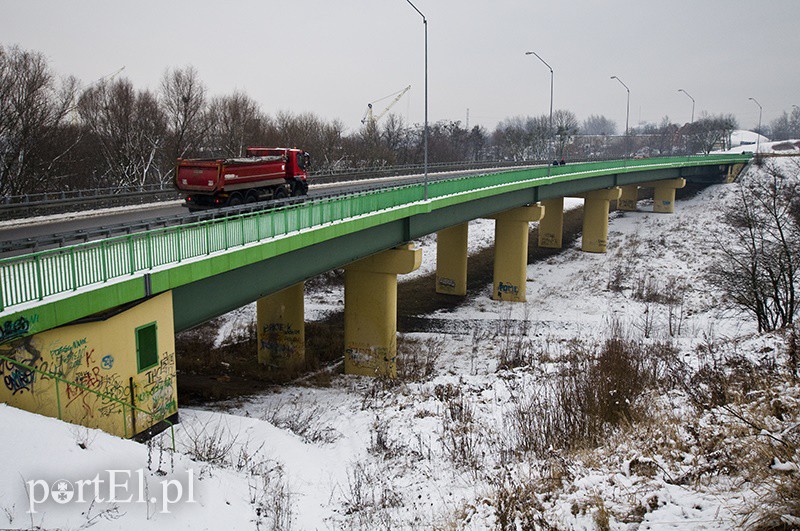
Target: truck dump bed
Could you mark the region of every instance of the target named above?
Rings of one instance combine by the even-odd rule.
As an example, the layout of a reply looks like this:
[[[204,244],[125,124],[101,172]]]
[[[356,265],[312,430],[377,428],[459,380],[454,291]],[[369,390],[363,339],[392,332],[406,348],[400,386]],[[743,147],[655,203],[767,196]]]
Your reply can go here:
[[[206,159],[179,160],[177,168],[176,185],[179,190],[186,191],[211,193],[217,191],[233,190],[249,188],[284,182],[286,175],[286,166],[283,156],[264,156],[215,160]]]

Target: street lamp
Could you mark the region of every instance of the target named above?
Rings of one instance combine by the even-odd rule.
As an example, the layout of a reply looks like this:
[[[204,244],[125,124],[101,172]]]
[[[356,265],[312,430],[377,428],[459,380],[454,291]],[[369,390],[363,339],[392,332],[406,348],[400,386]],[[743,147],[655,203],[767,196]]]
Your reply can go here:
[[[757,136],[757,141],[756,156],[759,152],[760,145],[761,127],[761,122],[763,109],[760,103],[754,98],[750,97],[748,99],[754,102],[759,108],[759,116]]]
[[[555,155],[554,152],[553,118],[553,94],[554,72],[551,66],[546,62],[534,51],[529,51],[524,53],[527,55],[533,55],[539,59],[549,70],[551,75],[550,92],[550,106],[549,123],[550,141],[551,147],[550,154],[552,157],[550,161],[548,161],[548,177],[550,176],[552,161]]]
[[[691,123],[693,124],[694,119],[695,107],[695,99],[687,92],[683,89],[678,89],[678,92],[682,92],[690,98],[692,102],[692,106]]]
[[[611,79],[615,79],[626,89],[627,93],[626,121],[626,158],[628,157],[629,147],[629,121],[630,99],[630,90],[627,86],[621,79],[616,76],[611,76]]]
[[[425,87],[424,91],[425,105],[424,144],[424,200],[428,201],[428,44],[427,21],[425,16],[410,0],[406,0],[412,7],[422,18],[424,26],[425,44]]]

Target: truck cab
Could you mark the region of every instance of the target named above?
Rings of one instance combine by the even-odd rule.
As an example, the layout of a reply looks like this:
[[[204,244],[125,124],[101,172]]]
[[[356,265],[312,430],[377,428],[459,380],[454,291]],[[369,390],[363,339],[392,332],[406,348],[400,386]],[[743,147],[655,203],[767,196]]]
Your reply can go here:
[[[310,165],[310,153],[299,149],[281,148],[271,148],[247,147],[245,156],[249,158],[258,157],[266,157],[279,156],[283,157],[287,165],[286,169],[286,173],[287,178],[296,177],[300,178],[304,181],[306,181],[308,169]]]

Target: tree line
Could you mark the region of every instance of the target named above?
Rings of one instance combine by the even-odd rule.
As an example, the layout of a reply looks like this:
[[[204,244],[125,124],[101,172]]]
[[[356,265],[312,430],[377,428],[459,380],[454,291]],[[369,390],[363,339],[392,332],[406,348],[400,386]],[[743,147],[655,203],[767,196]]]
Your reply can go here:
[[[57,76],[42,53],[0,45],[0,194],[11,195],[48,191],[167,182],[173,178],[176,158],[219,158],[239,156],[250,145],[301,147],[312,154],[313,171],[422,163],[424,156],[424,126],[390,114],[379,123],[369,122],[351,133],[340,120],[326,120],[310,112],[266,111],[242,90],[226,95],[210,95],[197,70],[190,66],[166,69],[156,90],[139,89],[127,78],[115,74],[84,87],[74,76]],[[602,116],[590,116],[581,125],[571,110],[555,110],[551,127],[549,115],[505,118],[491,132],[479,124],[468,129],[459,121],[444,120],[429,124],[429,159],[430,163],[485,160],[529,160],[601,158],[642,153],[649,155],[702,152],[724,144],[736,124],[731,116],[706,117],[681,127],[666,120],[661,124],[633,129],[627,138],[617,134],[616,124]]]

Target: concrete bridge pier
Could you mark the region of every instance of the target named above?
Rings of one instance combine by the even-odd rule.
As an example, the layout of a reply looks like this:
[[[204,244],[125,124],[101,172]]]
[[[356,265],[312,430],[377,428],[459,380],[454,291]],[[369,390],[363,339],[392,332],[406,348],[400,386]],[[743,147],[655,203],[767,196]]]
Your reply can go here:
[[[617,209],[624,211],[636,211],[637,209],[639,185],[627,185],[621,187],[621,193],[620,197],[617,201]]]
[[[437,232],[436,277],[436,293],[465,296],[467,288],[468,229],[468,223],[463,223]]]
[[[562,247],[563,233],[563,225],[564,197],[543,200],[541,204],[544,208],[544,214],[539,222],[538,233],[538,243],[539,247],[560,249]]]
[[[396,377],[397,289],[397,275],[410,273],[420,267],[422,254],[420,249],[413,249],[411,243],[364,258],[345,267],[345,373],[370,376]]]
[[[301,368],[305,363],[304,288],[305,283],[301,282],[283,290],[257,300],[257,325],[258,363],[274,368],[278,372],[291,372]]]
[[[583,252],[605,253],[607,247],[609,204],[610,200],[618,200],[622,192],[619,186],[611,188],[593,191],[578,195],[584,199],[584,214],[582,240],[582,248]]]
[[[495,221],[495,249],[494,264],[493,299],[518,302],[524,302],[526,297],[527,262],[529,233],[529,223],[540,220],[545,213],[546,208],[538,204],[531,206],[520,207],[492,216]]]
[[[685,186],[686,180],[682,178],[677,179],[664,180],[651,183],[649,185],[654,187],[654,195],[653,212],[658,213],[673,213],[675,200],[676,190]]]

